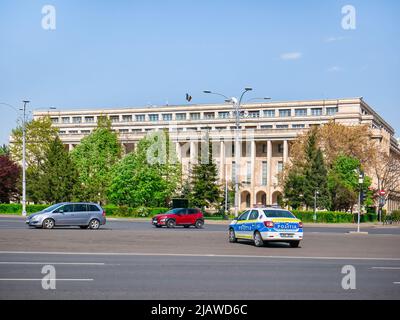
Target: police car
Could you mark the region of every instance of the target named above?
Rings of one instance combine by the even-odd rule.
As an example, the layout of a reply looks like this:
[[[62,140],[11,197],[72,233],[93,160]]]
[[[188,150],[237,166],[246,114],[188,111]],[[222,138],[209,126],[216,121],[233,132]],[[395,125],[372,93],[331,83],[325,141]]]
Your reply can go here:
[[[277,207],[255,207],[244,212],[229,225],[229,242],[233,243],[240,239],[253,240],[256,247],[260,247],[264,245],[264,243],[273,241],[280,242],[288,242],[292,248],[298,247],[300,242],[303,238],[303,223],[293,215],[290,211]]]

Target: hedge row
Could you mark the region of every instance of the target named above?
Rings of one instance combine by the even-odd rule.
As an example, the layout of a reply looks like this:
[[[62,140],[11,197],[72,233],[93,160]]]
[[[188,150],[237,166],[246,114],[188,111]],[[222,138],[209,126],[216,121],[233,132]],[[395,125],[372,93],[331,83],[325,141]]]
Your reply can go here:
[[[316,222],[325,223],[350,223],[357,222],[357,214],[353,214],[344,212],[322,211],[316,213]],[[291,210],[296,217],[304,222],[314,222],[314,211],[307,211]],[[377,221],[377,214],[373,213],[365,213],[367,214],[362,214],[360,218],[360,222],[373,222]]]
[[[121,207],[109,205],[110,206],[103,206],[106,212],[106,216],[137,217],[151,217],[157,214],[165,212],[169,210],[168,208],[149,208],[145,207],[133,208],[122,206]],[[22,210],[22,204],[0,204],[0,213],[7,214],[21,214]],[[37,212],[42,210],[48,207],[50,205],[34,204],[29,204],[26,208],[28,214]]]

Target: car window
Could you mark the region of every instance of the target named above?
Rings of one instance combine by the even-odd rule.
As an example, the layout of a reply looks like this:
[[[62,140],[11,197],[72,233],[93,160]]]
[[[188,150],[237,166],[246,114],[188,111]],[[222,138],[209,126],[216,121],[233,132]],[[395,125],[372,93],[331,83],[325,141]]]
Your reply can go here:
[[[183,215],[187,214],[187,209],[185,208],[181,208],[183,209],[179,209],[177,212],[178,214],[182,214]]]
[[[188,213],[191,214],[197,214],[198,210],[196,209],[188,209]]]
[[[59,204],[55,204],[51,206],[46,208],[46,209],[43,210],[43,212],[50,212],[57,208],[58,207],[62,206]]]
[[[74,204],[73,207],[74,208],[73,211],[76,212],[83,212],[87,211],[87,209],[86,204]]]
[[[88,205],[88,210],[91,211],[100,211],[100,210],[97,206],[92,204],[88,204],[87,207]]]
[[[73,212],[73,205],[71,204],[67,204],[69,205],[65,205],[60,207],[53,212],[55,213],[59,213],[60,211],[67,212]]]
[[[254,220],[258,219],[259,214],[258,211],[259,210],[252,210],[249,217],[249,220]]]
[[[246,211],[238,217],[238,221],[247,220],[248,216],[250,212],[251,211]]]
[[[267,218],[295,218],[295,217],[290,211],[284,210],[263,210],[263,211]]]

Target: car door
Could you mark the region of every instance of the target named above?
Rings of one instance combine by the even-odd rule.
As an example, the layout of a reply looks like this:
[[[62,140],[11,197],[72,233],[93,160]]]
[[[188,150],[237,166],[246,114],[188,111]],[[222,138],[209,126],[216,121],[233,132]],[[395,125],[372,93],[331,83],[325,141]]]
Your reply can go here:
[[[73,222],[74,225],[87,225],[88,216],[87,205],[83,203],[78,203],[73,205],[73,209],[74,213]]]
[[[246,221],[247,228],[246,233],[247,237],[253,237],[253,234],[257,227],[258,220],[259,214],[258,210],[251,210],[250,214],[249,215],[247,223]]]
[[[57,225],[70,225],[74,218],[73,205],[71,204],[67,204],[65,205],[60,207],[53,211],[52,217],[54,218],[56,226]]]
[[[246,211],[240,215],[237,220],[236,224],[235,233],[237,238],[246,238],[246,222],[247,222],[250,211]]]
[[[183,208],[179,209],[178,209],[176,213],[176,224],[179,225],[185,224],[185,221],[187,221],[187,209]]]

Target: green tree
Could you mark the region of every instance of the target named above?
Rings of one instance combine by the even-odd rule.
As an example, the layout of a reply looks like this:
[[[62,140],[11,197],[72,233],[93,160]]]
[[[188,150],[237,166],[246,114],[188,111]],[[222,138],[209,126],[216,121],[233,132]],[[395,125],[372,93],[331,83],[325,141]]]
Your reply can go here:
[[[359,160],[349,156],[339,155],[334,162],[328,176],[328,186],[331,196],[332,201],[331,210],[351,210],[354,205],[358,202],[358,195],[360,187],[358,181],[358,175],[357,171],[361,165]],[[362,186],[362,190],[368,195],[366,203],[367,204],[371,203],[371,192],[368,190],[373,180],[369,177],[365,176]]]
[[[180,164],[175,160],[176,155],[169,140],[169,135],[161,132],[152,134],[142,139],[138,144],[136,151],[127,155],[119,162],[115,164],[112,173],[112,177],[111,184],[108,191],[108,197],[111,202],[120,205],[125,205],[133,207],[142,206],[163,206],[169,203],[170,199],[177,189],[178,181],[180,181]]]
[[[45,160],[47,152],[51,144],[58,135],[58,128],[53,127],[49,117],[44,117],[34,120],[32,120],[26,123],[26,162],[28,167],[38,167]],[[12,157],[15,161],[22,161],[22,139],[23,133],[22,126],[19,126],[12,130],[11,139],[10,150]]]
[[[221,194],[221,187],[218,182],[219,181],[217,168],[212,157],[212,143],[207,132],[205,138],[205,142],[202,146],[203,148],[201,153],[204,155],[198,157],[198,163],[193,166],[191,181],[192,179],[192,191],[190,201],[191,205],[199,207],[204,209],[204,207],[218,207],[222,204],[223,198]],[[208,142],[208,149],[206,145]]]
[[[1,146],[0,147],[0,155],[8,155],[6,156],[10,155],[10,151],[8,146],[4,144]]]
[[[288,175],[287,180],[284,187],[284,192],[287,205],[291,206],[292,208],[297,209],[300,207],[305,206],[304,196],[305,182],[305,177],[302,173],[295,170],[291,170]]]
[[[113,165],[119,160],[121,153],[121,147],[116,134],[111,129],[111,124],[109,120],[105,118],[101,118],[96,129],[89,135],[81,140],[81,143],[74,148],[71,152],[72,159],[79,173],[77,193],[77,199],[84,201],[90,201],[104,203],[106,202],[106,194],[109,187],[112,176],[111,172]]]
[[[78,173],[68,151],[65,148],[60,139],[56,137],[50,146],[46,153],[46,158],[43,164],[41,165],[37,180],[32,181],[32,185],[36,188],[31,191],[36,199],[49,203],[69,201],[72,201],[74,197],[74,189],[76,188],[76,184],[78,180]]]

